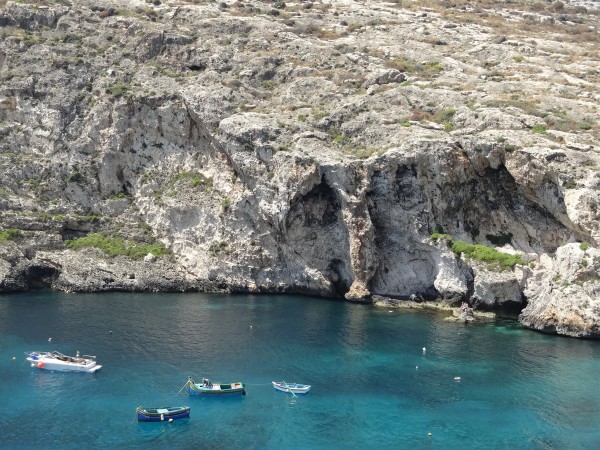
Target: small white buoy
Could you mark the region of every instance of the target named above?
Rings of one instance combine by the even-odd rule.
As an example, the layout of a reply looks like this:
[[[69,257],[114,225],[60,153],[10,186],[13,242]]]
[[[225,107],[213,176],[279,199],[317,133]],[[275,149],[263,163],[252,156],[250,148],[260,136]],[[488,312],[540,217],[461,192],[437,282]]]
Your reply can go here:
[[[112,331],[109,331],[109,334],[112,334]]]
[[[460,381],[461,379],[461,377],[457,376],[455,376],[454,379],[456,381]]]
[[[427,353],[426,352],[426,347],[423,347],[422,350],[423,354]]]
[[[52,340],[51,336],[48,340],[48,342],[51,342]]]
[[[169,423],[173,422],[173,418],[169,418]]]
[[[15,360],[17,358],[14,356],[13,355],[12,360]]]
[[[162,422],[163,420],[164,422],[164,414],[161,414],[160,418]]]
[[[417,370],[418,370],[419,366],[418,365],[414,368]]]
[[[428,432],[428,436],[432,436],[432,433],[430,432]]]

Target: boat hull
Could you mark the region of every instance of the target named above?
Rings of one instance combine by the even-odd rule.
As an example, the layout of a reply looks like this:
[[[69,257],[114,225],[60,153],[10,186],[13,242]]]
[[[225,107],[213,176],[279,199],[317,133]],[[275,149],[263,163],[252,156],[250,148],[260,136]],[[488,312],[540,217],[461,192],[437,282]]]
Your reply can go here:
[[[175,408],[171,407],[157,408],[152,408],[146,409],[138,407],[136,411],[138,421],[149,422],[157,422],[175,420],[190,417],[190,407],[181,407]]]
[[[297,394],[306,394],[310,391],[311,385],[305,385],[294,383],[274,382],[272,382],[274,389],[275,389],[281,392]]]

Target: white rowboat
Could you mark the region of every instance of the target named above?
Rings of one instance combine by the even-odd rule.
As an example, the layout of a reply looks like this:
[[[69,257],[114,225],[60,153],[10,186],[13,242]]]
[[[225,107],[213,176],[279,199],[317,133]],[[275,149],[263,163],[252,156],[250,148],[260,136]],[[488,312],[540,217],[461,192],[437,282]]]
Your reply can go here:
[[[279,391],[288,393],[297,394],[304,394],[308,393],[311,387],[310,385],[301,384],[295,383],[277,382],[273,381],[272,383],[274,388]]]

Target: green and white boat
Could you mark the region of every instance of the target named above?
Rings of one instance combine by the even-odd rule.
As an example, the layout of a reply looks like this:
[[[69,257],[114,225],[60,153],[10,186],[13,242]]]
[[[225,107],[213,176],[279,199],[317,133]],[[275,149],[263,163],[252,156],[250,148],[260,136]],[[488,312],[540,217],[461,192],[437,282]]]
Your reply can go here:
[[[203,378],[201,383],[197,383],[190,377],[187,384],[189,395],[246,395],[245,385],[241,382],[225,383],[213,383],[207,378]]]

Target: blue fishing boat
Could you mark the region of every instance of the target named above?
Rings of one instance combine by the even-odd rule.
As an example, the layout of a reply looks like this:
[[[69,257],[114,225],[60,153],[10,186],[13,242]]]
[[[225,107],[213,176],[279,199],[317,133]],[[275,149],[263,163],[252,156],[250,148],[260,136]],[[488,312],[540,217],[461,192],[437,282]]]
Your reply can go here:
[[[273,381],[272,384],[275,389],[279,391],[288,393],[297,394],[304,394],[308,393],[311,387],[310,385],[294,383],[279,382]]]
[[[187,383],[189,395],[246,395],[245,385],[241,382],[226,383],[213,383],[207,378],[203,378],[201,383],[195,383],[190,376]]]
[[[169,421],[189,417],[190,413],[190,407],[186,406],[151,408],[143,408],[138,405],[136,412],[138,421],[148,421],[152,422],[157,421]]]

